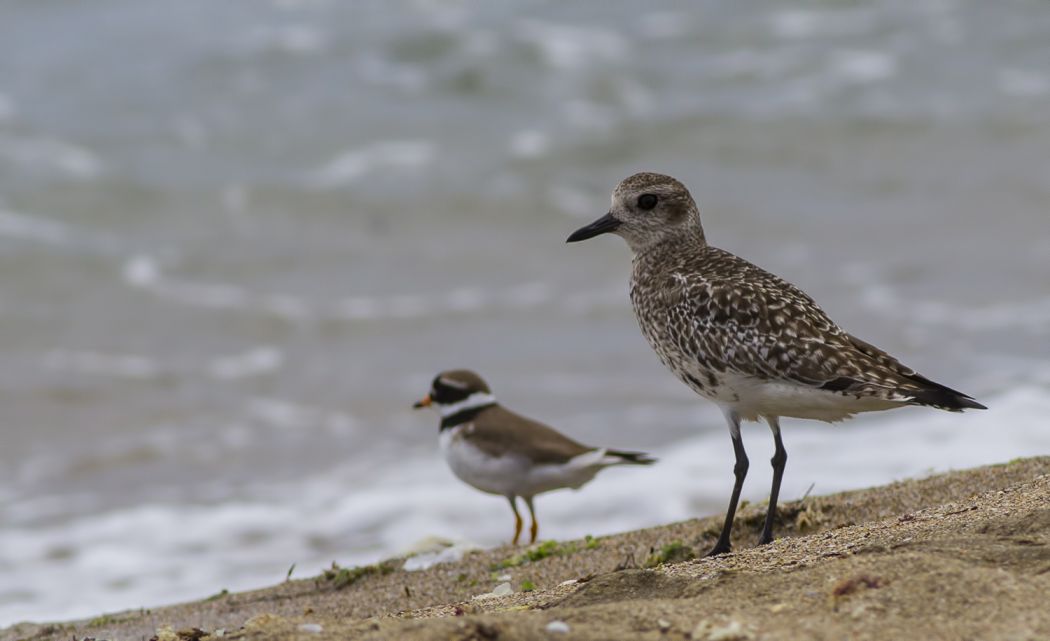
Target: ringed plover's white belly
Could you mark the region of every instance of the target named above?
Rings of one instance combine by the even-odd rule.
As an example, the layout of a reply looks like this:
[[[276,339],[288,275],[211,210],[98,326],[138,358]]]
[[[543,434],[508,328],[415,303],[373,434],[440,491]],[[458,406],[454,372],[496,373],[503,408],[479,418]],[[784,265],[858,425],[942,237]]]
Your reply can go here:
[[[521,495],[529,469],[529,464],[525,459],[515,456],[494,457],[476,447],[463,437],[462,432],[471,424],[467,423],[442,430],[440,437],[440,447],[451,470],[462,481],[483,492],[505,496]]]

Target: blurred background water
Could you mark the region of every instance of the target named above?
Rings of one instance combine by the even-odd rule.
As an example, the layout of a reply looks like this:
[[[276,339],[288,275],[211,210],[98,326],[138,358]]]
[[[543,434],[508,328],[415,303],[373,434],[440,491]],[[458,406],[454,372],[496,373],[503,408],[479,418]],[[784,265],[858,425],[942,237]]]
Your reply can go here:
[[[154,3],[129,0],[8,0],[0,4],[0,623],[85,616],[271,584],[296,562],[298,575],[391,555],[428,533],[493,545],[508,540],[512,523],[502,500],[475,493],[453,479],[436,452],[437,419],[408,409],[440,368],[476,367],[508,406],[545,420],[586,442],[653,451],[662,462],[650,470],[609,470],[581,492],[553,494],[538,501],[544,537],[600,534],[722,511],[731,483],[731,450],[720,415],[664,371],[638,332],[626,298],[629,253],[619,238],[566,247],[567,233],[605,212],[611,187],[634,170],[670,172],[689,185],[701,206],[708,238],[804,287],[848,330],[893,352],[928,376],[974,395],[993,409],[960,417],[916,408],[866,417],[835,427],[788,420],[786,498],[835,490],[1050,451],[1050,13],[1040,1],[706,2],[604,3],[296,0]],[[744,432],[754,462],[772,453],[766,428],[750,426]],[[744,494],[764,499],[770,471],[755,464]]]

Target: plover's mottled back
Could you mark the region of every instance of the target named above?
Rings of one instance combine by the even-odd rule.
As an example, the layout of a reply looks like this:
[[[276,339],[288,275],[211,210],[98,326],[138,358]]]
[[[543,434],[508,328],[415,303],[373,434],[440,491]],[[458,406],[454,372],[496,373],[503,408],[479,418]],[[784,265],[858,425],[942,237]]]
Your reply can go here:
[[[603,468],[624,464],[648,465],[655,461],[643,453],[591,447],[579,443],[543,424],[511,412],[499,405],[485,381],[469,370],[454,370],[441,373],[434,380],[429,394],[416,404],[416,408],[435,406],[441,413],[440,444],[449,466],[458,478],[481,491],[507,497],[515,516],[515,531],[513,543],[517,544],[523,523],[516,506],[516,497],[523,497],[532,518],[530,543],[535,541],[538,529],[533,500],[537,494],[567,487],[577,489],[591,480]]]
[[[786,457],[778,421],[781,416],[837,421],[861,412],[920,404],[950,411],[985,408],[970,397],[925,378],[881,350],[849,334],[836,325],[808,295],[786,281],[730,253],[707,245],[699,212],[687,188],[673,177],[652,173],[638,173],[622,181],[614,191],[610,213],[568,237],[571,243],[609,232],[622,236],[635,254],[629,293],[641,330],[664,364],[693,390],[718,404],[727,418],[736,456],[736,480],[723,531],[711,554],[729,552],[731,526],[748,462],[740,436],[739,421],[765,419],[773,431],[776,448],[773,483],[761,543],[772,541],[772,524]]]

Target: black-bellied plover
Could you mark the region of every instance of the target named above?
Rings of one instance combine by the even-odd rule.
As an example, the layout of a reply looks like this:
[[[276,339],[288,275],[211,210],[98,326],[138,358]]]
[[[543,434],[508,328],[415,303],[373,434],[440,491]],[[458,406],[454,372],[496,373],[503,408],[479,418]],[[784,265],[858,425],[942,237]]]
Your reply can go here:
[[[760,543],[772,542],[772,528],[786,457],[778,419],[783,416],[836,422],[858,413],[920,404],[950,411],[986,408],[968,396],[923,377],[883,351],[840,329],[808,295],[784,280],[728,252],[710,246],[705,239],[698,209],[685,185],[670,176],[640,172],[622,181],[613,192],[611,210],[603,217],[570,235],[568,242],[580,241],[609,232],[623,237],[634,254],[630,290],[631,302],[642,332],[665,366],[695,392],[717,403],[727,419],[735,454],[735,482],[721,535],[709,555],[729,552],[733,519],[749,463],[740,434],[740,421],[766,419],[773,433],[775,445],[771,493]]]
[[[538,530],[533,500],[537,494],[563,488],[579,489],[605,467],[625,464],[646,465],[655,461],[643,453],[585,446],[545,425],[512,412],[499,405],[485,381],[475,373],[467,370],[453,370],[440,373],[433,381],[429,394],[413,406],[418,409],[433,406],[441,412],[440,443],[447,462],[457,477],[480,491],[506,497],[515,515],[515,531],[513,543],[517,545],[523,522],[517,508],[516,498],[523,498],[531,516],[530,543],[535,542]]]

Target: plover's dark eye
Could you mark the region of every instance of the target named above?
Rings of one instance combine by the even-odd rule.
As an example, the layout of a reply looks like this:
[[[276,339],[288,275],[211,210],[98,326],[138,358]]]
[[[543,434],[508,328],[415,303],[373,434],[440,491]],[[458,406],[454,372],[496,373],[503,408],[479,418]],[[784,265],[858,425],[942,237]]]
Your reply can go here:
[[[643,210],[652,210],[656,206],[658,199],[656,195],[652,194],[644,194],[639,196],[637,202],[638,207]]]

